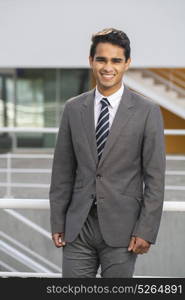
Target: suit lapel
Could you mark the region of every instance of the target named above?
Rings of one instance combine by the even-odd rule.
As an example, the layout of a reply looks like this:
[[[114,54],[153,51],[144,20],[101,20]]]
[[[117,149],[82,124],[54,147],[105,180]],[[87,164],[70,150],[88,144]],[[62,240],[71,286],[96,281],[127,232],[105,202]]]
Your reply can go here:
[[[89,145],[95,164],[97,165],[98,161],[97,150],[96,141],[94,117],[94,103],[95,93],[95,89],[94,89],[89,92],[87,97],[86,97],[84,102],[82,106],[81,115],[82,117],[83,127],[85,130],[85,131]]]
[[[125,127],[128,121],[131,117],[134,111],[133,109],[134,105],[132,102],[132,98],[131,94],[129,90],[125,85],[124,87],[124,92],[122,97],[114,119],[108,136],[100,161],[98,167],[100,167],[111,149],[114,145],[120,133]]]

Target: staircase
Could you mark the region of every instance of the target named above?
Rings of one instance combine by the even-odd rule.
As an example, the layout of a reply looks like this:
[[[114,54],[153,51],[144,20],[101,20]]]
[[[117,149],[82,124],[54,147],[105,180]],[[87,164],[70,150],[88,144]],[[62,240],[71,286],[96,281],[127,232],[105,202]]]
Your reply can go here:
[[[156,72],[145,69],[132,69],[126,72],[124,79],[124,82],[127,86],[140,94],[144,95],[157,103],[168,110],[182,118],[185,119],[185,90],[182,86],[178,86],[176,82],[175,83],[171,82],[162,76],[162,74],[157,74]]]

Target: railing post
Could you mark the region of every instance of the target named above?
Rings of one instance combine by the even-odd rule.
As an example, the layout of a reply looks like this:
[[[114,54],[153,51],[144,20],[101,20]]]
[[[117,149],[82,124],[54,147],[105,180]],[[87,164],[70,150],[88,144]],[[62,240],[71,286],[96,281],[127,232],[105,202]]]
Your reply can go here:
[[[12,160],[11,153],[9,152],[6,154],[7,158],[7,162],[6,177],[7,185],[5,198],[13,198],[12,193],[11,187],[12,185],[12,176],[11,169],[12,163],[11,158]]]
[[[16,132],[13,132],[12,135],[12,151],[14,154],[17,148],[17,137]]]

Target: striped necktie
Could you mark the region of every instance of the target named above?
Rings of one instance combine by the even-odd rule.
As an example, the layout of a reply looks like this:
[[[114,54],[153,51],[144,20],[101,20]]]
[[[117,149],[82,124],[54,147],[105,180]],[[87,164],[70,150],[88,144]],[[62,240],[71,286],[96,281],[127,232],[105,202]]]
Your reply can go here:
[[[100,160],[109,132],[109,111],[108,107],[110,104],[107,98],[102,98],[101,103],[102,105],[96,128],[96,140],[97,144],[98,160]]]

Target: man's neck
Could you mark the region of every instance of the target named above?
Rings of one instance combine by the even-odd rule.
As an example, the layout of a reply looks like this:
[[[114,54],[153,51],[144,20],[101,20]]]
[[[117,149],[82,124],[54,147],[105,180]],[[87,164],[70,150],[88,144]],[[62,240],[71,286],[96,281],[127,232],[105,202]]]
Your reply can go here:
[[[122,83],[120,86],[115,88],[116,89],[102,89],[101,87],[97,86],[97,90],[98,88],[99,93],[106,97],[110,96],[118,91],[122,86]]]

